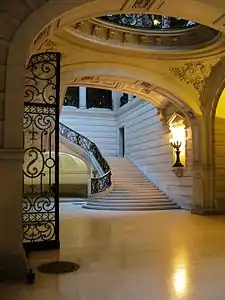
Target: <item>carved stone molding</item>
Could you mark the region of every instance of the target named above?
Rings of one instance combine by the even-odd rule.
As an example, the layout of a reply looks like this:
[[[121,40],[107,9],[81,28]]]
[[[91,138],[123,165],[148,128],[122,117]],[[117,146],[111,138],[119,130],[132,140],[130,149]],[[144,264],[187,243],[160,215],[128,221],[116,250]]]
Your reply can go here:
[[[163,125],[166,125],[167,123],[167,116],[166,109],[158,109],[158,117],[160,121],[161,121]]]
[[[134,8],[149,9],[153,7],[153,6],[157,8],[158,9],[162,7],[162,5],[166,2],[163,0],[137,0],[133,1],[133,3],[131,7]]]
[[[46,39],[48,40],[45,40],[37,50],[41,50],[47,52],[55,51],[57,46],[57,44],[51,40],[50,39]]]
[[[143,81],[139,81],[131,79],[121,78],[116,78],[108,76],[85,76],[83,77],[75,78],[71,84],[72,85],[83,85],[91,87],[96,87],[114,90],[119,90],[127,93],[131,93],[140,97],[144,99],[149,99],[152,104],[159,108],[163,108],[168,104],[169,98],[165,96],[160,93],[155,91],[157,87],[148,82]]]
[[[154,8],[159,9],[164,5],[165,1],[166,0],[125,0],[121,8],[122,11],[125,7],[128,7],[134,9],[141,9],[148,10],[154,7]]]
[[[221,36],[219,32],[211,28],[202,25],[198,25],[194,27],[180,30],[169,30],[166,32],[162,31],[131,28],[123,26],[95,18],[87,20],[73,24],[65,30],[74,36],[74,35],[88,39],[92,42],[100,43],[104,42],[115,47],[117,45],[128,48],[138,47],[139,50],[149,51],[156,50],[160,51],[161,50],[166,49],[171,51],[179,49],[179,51],[191,51],[194,49],[201,49],[208,46],[212,43],[215,43],[216,39]]]
[[[208,79],[211,75],[215,64],[213,64],[203,61],[198,61],[194,62],[190,62],[186,63],[181,67],[171,67],[169,70],[171,74],[172,74],[182,82],[192,85],[195,90],[200,94],[203,92],[206,87],[207,81]]]
[[[154,0],[135,0],[132,6],[132,8],[142,8],[146,9],[152,4],[150,3],[155,1]]]
[[[61,54],[61,58],[65,58],[66,57],[65,53],[60,50],[58,44],[50,39],[47,39],[39,45],[38,48],[34,49],[34,48],[30,50],[29,57],[33,55],[34,54],[42,52],[60,52]]]

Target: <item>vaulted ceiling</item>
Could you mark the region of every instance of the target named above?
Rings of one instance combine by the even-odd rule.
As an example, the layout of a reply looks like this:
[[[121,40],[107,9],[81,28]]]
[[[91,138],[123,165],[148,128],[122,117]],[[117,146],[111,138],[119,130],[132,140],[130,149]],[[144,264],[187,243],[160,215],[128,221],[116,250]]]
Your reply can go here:
[[[69,85],[83,85],[115,89],[136,94],[152,103],[158,107],[163,107],[170,101],[184,110],[201,114],[201,108],[200,97],[207,84],[207,80],[212,76],[213,72],[221,58],[225,56],[225,38],[223,34],[203,26],[199,26],[183,32],[170,32],[165,35],[155,32],[147,33],[141,30],[138,34],[142,36],[136,39],[137,31],[122,31],[107,25],[103,22],[99,22],[92,18],[73,21],[71,12],[54,22],[54,32],[51,28],[51,23],[36,38],[30,50],[31,54],[43,51],[58,51],[62,52],[61,73],[61,81],[62,91]],[[152,1],[133,1],[133,7],[140,2],[140,10],[146,2],[150,6]],[[119,12],[127,12],[127,6],[131,1],[125,1],[123,6]]]

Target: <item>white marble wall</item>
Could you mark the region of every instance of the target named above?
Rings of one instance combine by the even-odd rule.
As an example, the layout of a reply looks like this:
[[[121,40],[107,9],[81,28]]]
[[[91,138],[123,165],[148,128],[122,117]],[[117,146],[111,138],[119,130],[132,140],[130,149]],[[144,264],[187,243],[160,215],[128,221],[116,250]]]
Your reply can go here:
[[[125,128],[125,138],[126,142],[125,147],[125,154],[132,159],[149,178],[151,180],[172,199],[178,202],[184,207],[189,208],[193,193],[192,164],[192,155],[190,130],[188,130],[187,137],[186,162],[186,166],[184,170],[184,176],[180,178],[176,177],[172,171],[172,148],[169,142],[169,130],[167,125],[163,125],[157,115],[157,109],[149,103],[144,101],[133,101],[137,103],[136,107],[133,103],[133,108],[119,114],[118,119],[118,128],[124,126]],[[119,109],[122,111],[126,107]]]
[[[179,178],[172,172],[173,158],[173,151],[169,141],[169,128],[160,121],[155,106],[145,101],[134,99],[121,108],[119,108],[117,112],[103,109],[97,109],[81,110],[70,107],[63,107],[60,119],[63,123],[94,141],[104,156],[120,156],[119,141],[119,127],[125,127],[125,156],[129,157],[154,183],[172,199],[176,201],[186,208],[190,207],[193,194],[192,159],[191,130],[187,128],[186,159],[186,165],[184,169],[184,176]],[[174,112],[174,107],[170,108],[169,114]]]
[[[116,120],[116,116],[115,112],[107,109],[98,109],[94,108],[83,110],[72,107],[63,107],[60,117],[60,121],[64,124],[68,126],[78,132],[82,134],[94,142],[98,147],[104,156],[116,156]]]

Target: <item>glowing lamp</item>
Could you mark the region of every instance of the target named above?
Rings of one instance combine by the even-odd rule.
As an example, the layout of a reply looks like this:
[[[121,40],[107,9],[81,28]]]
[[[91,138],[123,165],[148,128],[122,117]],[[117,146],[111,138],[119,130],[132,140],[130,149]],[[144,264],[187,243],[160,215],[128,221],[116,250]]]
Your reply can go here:
[[[183,142],[185,142],[185,126],[182,121],[178,123],[174,123],[170,125],[171,137],[170,142],[172,146],[175,150],[176,158],[176,160],[173,166],[174,167],[182,167],[184,166],[181,161],[180,158],[180,147],[181,147]]]
[[[156,19],[155,20],[154,18],[153,23],[155,26],[159,26],[160,25],[160,21]]]

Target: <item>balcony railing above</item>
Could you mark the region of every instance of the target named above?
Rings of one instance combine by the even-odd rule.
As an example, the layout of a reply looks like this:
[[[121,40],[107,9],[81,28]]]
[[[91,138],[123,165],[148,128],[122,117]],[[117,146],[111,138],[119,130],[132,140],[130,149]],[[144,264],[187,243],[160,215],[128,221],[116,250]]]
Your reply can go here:
[[[98,19],[108,22],[116,24],[121,26],[133,28],[137,29],[154,30],[173,30],[189,28],[194,26],[198,24],[197,23],[180,18],[176,18],[167,16],[148,14],[134,14],[130,13],[132,14],[124,14],[110,15],[99,17]]]
[[[100,18],[95,18],[78,22],[74,24],[69,28],[67,28],[67,32],[71,32],[72,36],[77,35],[96,43],[104,43],[113,47],[117,47],[120,51],[124,48],[154,52],[163,50],[172,51],[190,51],[207,47],[210,45],[215,44],[215,42],[221,35],[221,33],[214,29],[209,27],[184,20],[178,20],[177,18],[175,22],[171,20],[175,18],[166,19],[157,23],[157,19],[153,19],[153,24],[159,24],[152,27],[147,27],[146,23],[142,26],[135,26],[140,23],[134,22],[127,17],[123,21],[125,25],[118,24],[118,18],[114,21],[105,20],[106,16]]]

